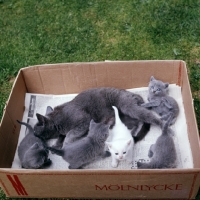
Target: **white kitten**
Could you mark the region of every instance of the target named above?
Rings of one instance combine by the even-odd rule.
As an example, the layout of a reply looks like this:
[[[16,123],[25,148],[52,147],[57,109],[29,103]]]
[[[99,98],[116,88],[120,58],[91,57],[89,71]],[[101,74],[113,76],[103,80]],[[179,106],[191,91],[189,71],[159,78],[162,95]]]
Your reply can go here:
[[[115,123],[114,127],[110,130],[109,137],[106,142],[106,144],[108,147],[110,151],[112,158],[112,167],[117,167],[120,160],[125,160],[125,159],[131,162],[132,161],[133,153],[133,143],[134,145],[132,134],[131,136],[131,131],[123,124],[119,117],[118,109],[114,106],[112,106],[114,110],[115,114]]]

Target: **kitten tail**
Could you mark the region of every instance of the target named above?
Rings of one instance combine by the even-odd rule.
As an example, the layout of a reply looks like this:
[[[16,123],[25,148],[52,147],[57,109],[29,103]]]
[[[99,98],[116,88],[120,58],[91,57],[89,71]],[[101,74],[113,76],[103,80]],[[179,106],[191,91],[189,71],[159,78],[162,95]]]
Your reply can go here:
[[[117,108],[114,106],[111,107],[114,109],[115,115],[115,123],[117,124],[121,123],[121,121],[119,117],[119,113]]]
[[[47,147],[45,148],[51,151],[51,152],[56,154],[60,156],[64,156],[64,151],[61,149],[56,149],[51,147]]]
[[[27,123],[19,121],[20,120],[16,120],[19,124],[24,125],[33,133],[34,131],[31,125]]]
[[[162,133],[163,135],[168,134],[169,130],[169,126],[171,122],[171,120],[174,118],[172,117],[174,116],[170,115],[167,120],[164,124],[162,129]],[[171,130],[170,129],[170,131],[171,131]]]

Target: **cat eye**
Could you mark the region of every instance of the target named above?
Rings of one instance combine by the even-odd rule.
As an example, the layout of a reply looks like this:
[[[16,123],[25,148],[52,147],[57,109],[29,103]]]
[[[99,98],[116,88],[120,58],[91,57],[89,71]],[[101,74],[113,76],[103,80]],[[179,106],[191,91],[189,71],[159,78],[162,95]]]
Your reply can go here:
[[[161,91],[161,89],[159,88],[157,88],[157,91]]]
[[[126,154],[126,152],[123,152],[123,154]]]
[[[118,155],[118,153],[115,153],[115,155]]]

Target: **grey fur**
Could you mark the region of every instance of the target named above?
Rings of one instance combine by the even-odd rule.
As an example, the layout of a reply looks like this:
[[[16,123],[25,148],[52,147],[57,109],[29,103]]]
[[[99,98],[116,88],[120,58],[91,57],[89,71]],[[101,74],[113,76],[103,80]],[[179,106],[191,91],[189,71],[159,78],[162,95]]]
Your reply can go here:
[[[57,149],[50,147],[47,148],[52,151],[54,153],[63,157],[63,159],[69,163],[69,169],[76,169],[81,168],[86,164],[88,164],[101,157],[105,158],[106,157],[110,156],[109,152],[104,150],[105,148],[105,142],[109,134],[109,125],[106,125],[102,123],[96,123],[92,120],[91,119],[88,136],[70,144],[64,144],[62,149]]]
[[[21,124],[21,125],[25,125],[28,129],[28,133],[23,139],[20,143],[18,149],[18,155],[21,162],[22,167],[24,168],[31,169],[35,169],[42,168],[51,164],[51,160],[49,159],[48,158],[48,150],[46,149],[45,148],[43,143],[40,138],[36,137],[33,132],[33,128],[27,123],[23,122],[21,122],[17,120],[17,122]]]
[[[149,131],[148,126],[146,129],[146,124],[153,124],[157,125],[162,126],[162,121],[158,118],[152,112],[145,108],[140,105],[144,102],[141,96],[132,93],[128,91],[114,88],[93,88],[82,92],[78,95],[71,101],[58,106],[54,108],[54,110],[45,116],[43,116],[37,113],[36,115],[38,120],[38,122],[34,127],[35,134],[40,137],[46,140],[51,138],[55,138],[59,137],[58,143],[54,146],[61,147],[63,140],[66,135],[66,142],[70,143],[86,135],[88,131],[89,124],[92,118],[96,123],[102,122],[107,124],[110,123],[110,119],[114,119],[114,112],[112,108],[112,105],[116,106],[120,112],[135,120],[136,124],[141,122],[146,123],[143,130],[146,133],[141,133],[142,137]],[[137,138],[141,138],[140,137],[137,133]],[[132,127],[133,129],[134,124],[133,122]]]
[[[156,143],[151,145],[148,155],[151,160],[149,163],[136,162],[139,169],[152,169],[171,168],[175,168],[176,166],[176,160],[177,158],[175,146],[172,136],[172,130],[169,128],[169,124],[171,120],[171,117],[169,117],[169,118],[164,125],[163,128],[161,136],[158,137]]]
[[[149,83],[149,91],[148,100],[149,102],[141,105],[147,108],[150,108],[155,111],[155,112],[161,116],[161,119],[166,121],[170,116],[172,116],[171,120],[170,125],[175,123],[177,117],[179,113],[179,108],[177,103],[175,99],[168,95],[168,88],[169,84],[167,83],[165,83],[159,80],[157,80],[152,76]]]

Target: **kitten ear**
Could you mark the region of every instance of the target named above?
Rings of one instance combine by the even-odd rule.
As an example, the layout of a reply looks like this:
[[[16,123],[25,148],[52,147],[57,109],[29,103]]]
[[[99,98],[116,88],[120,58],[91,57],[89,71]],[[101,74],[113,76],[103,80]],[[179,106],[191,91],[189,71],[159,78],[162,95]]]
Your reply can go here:
[[[40,123],[44,125],[45,124],[48,122],[48,119],[44,116],[38,113],[36,113],[36,116],[39,122]]]
[[[108,147],[109,148],[113,147],[111,146],[113,145],[109,142],[105,142],[105,143]]]
[[[89,129],[94,125],[96,124],[93,119],[90,121],[90,124]]]
[[[150,81],[151,81],[155,80],[154,76],[151,76]]]
[[[48,115],[49,113],[53,112],[53,108],[51,106],[47,106],[47,107],[45,115]]]
[[[170,83],[166,83],[164,84],[165,88],[168,88],[169,84]]]
[[[130,145],[131,144],[131,140],[132,139],[128,140],[127,144]]]

